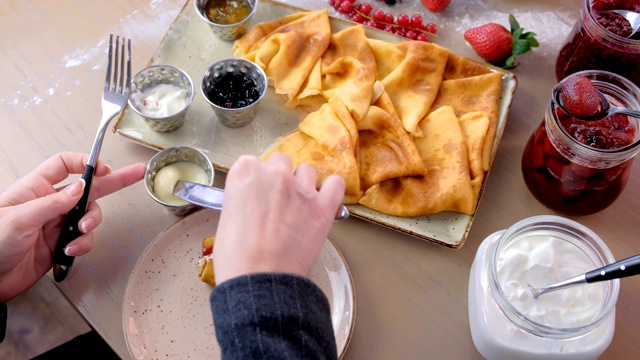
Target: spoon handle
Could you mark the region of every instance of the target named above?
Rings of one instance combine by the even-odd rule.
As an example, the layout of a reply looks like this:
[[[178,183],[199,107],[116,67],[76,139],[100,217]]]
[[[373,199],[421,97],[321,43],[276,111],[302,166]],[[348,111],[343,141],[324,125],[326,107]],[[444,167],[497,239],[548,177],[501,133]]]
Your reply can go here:
[[[627,277],[640,274],[640,254],[613,263],[591,271],[585,274],[586,282],[591,283]]]
[[[634,109],[620,108],[616,107],[614,110],[612,106],[610,113],[610,115],[614,113],[617,113],[626,115],[631,116],[636,118],[640,118],[640,111],[632,110]]]

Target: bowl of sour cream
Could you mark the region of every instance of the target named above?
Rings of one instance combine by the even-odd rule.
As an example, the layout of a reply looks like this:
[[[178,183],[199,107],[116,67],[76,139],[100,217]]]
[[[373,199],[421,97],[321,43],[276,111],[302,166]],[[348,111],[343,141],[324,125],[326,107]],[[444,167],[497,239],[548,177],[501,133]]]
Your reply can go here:
[[[602,239],[592,231],[579,223],[559,216],[543,215],[525,219],[504,230],[496,232],[483,241],[478,250],[470,273],[469,286],[469,318],[473,342],[478,350],[485,358],[552,359],[597,359],[609,345],[613,337],[615,326],[615,307],[619,291],[619,279],[568,288],[534,298],[528,286],[538,287],[557,282],[608,264],[616,261],[611,252]]]
[[[162,150],[152,157],[147,164],[144,180],[144,184],[148,194],[157,202],[162,205],[175,215],[182,216],[198,208],[198,206],[188,203],[172,194],[175,186],[178,181],[188,181],[202,184],[212,186],[214,181],[215,171],[211,162],[207,156],[201,151],[195,148],[187,146],[177,146]]]
[[[174,131],[184,123],[186,111],[192,103],[194,98],[194,85],[188,74],[179,68],[169,65],[153,65],[142,70],[135,75],[131,84],[131,93],[129,99],[129,106],[155,131],[164,133]]]

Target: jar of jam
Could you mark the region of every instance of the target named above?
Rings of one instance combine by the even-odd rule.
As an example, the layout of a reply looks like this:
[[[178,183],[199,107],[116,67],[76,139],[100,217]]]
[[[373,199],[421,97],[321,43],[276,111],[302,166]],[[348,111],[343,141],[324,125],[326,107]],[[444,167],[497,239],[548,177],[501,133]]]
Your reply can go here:
[[[627,182],[634,157],[640,149],[639,119],[621,114],[612,115],[596,121],[587,121],[579,120],[569,115],[560,108],[552,96],[543,121],[533,133],[525,147],[521,163],[524,180],[530,191],[538,201],[550,208],[566,215],[585,215],[595,213],[604,209],[614,202],[623,190]],[[628,80],[616,74],[604,71],[591,70],[569,75],[586,77],[608,99],[611,104],[636,110],[640,109],[640,89]],[[554,91],[563,85],[567,78],[554,87]]]
[[[621,16],[608,10],[629,10],[640,12],[640,2],[633,0],[585,0],[579,18],[560,51],[556,63],[556,77],[558,81],[575,72],[592,69],[604,70],[620,74],[640,86],[640,35],[638,32],[628,39],[632,32],[629,22]]]

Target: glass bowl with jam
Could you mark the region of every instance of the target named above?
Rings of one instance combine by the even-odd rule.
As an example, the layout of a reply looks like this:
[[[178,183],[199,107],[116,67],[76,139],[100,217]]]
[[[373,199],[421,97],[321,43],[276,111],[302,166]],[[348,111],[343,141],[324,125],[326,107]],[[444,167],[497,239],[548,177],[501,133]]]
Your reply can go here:
[[[625,115],[617,114],[593,121],[580,120],[563,111],[552,95],[543,120],[533,133],[525,146],[521,164],[522,172],[526,185],[537,200],[549,208],[566,215],[586,215],[598,212],[606,208],[616,200],[623,190],[628,180],[634,156],[640,151],[640,119]],[[554,87],[554,91],[570,78],[580,76],[588,78],[596,89],[601,92],[611,104],[636,110],[640,109],[640,89],[627,79],[610,72],[595,70],[589,70],[576,73],[566,78]]]
[[[556,77],[558,81],[575,72],[592,69],[603,70],[616,73],[630,80],[640,87],[640,31],[632,35],[631,24],[623,17],[610,10],[628,10],[640,12],[640,1],[634,0],[585,0],[580,12],[580,16],[559,53],[556,62]]]

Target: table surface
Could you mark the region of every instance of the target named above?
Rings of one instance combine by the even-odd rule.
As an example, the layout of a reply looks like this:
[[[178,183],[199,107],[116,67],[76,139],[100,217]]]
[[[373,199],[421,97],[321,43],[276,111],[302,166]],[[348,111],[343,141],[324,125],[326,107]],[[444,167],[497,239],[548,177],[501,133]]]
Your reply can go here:
[[[355,329],[344,359],[434,358],[481,358],[471,339],[468,317],[468,295],[469,271],[479,245],[485,237],[526,217],[554,213],[538,203],[527,190],[520,173],[520,160],[525,142],[542,119],[544,109],[555,81],[553,66],[558,49],[574,24],[582,0],[559,2],[552,0],[530,2],[523,0],[452,0],[448,10],[438,15],[430,14],[416,2],[406,1],[389,11],[394,13],[418,11],[440,26],[437,42],[469,58],[479,60],[461,36],[465,29],[490,21],[508,24],[507,15],[513,12],[524,27],[537,33],[541,46],[520,59],[521,64],[514,72],[518,79],[518,87],[504,134],[468,239],[461,249],[454,250],[398,233],[358,219],[336,222],[330,235],[344,255],[354,279],[357,307]],[[126,0],[102,1],[64,0],[57,1],[9,0],[0,2],[0,68],[2,72],[0,83],[0,173],[0,189],[6,188],[56,152],[67,150],[89,152],[100,116],[100,98],[106,62],[105,50],[108,34],[115,33],[130,37],[134,46],[134,71],[145,67],[186,0]],[[141,182],[99,201],[104,215],[103,223],[95,232],[96,241],[92,253],[77,259],[71,275],[57,287],[123,359],[130,357],[123,334],[122,303],[127,281],[136,261],[146,247],[160,232],[179,219],[152,201]],[[640,219],[640,171],[636,165],[623,195],[612,206],[598,214],[574,219],[592,229],[605,240],[617,259],[640,253],[640,242],[633,238],[634,223]],[[635,309],[640,295],[640,277],[623,279],[617,306],[615,336],[603,359],[638,357],[640,313]],[[116,169],[137,162],[146,162],[156,153],[109,131],[105,139],[100,158]],[[283,2],[312,8],[328,7],[327,1],[287,0]],[[376,7],[388,8],[382,2],[370,1]]]

